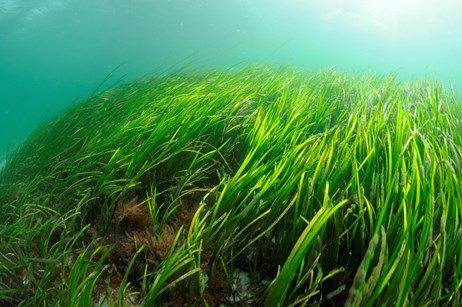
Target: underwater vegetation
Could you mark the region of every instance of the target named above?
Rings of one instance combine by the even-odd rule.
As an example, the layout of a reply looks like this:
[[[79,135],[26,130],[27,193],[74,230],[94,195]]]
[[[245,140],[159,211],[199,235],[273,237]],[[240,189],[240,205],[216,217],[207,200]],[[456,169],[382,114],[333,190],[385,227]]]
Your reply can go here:
[[[332,70],[313,72],[255,66],[236,71],[224,70],[190,70],[139,80],[96,95],[72,107],[37,129],[23,146],[9,156],[0,177],[0,305],[115,306],[304,306],[309,305],[344,306],[461,305],[462,265],[462,229],[460,222],[462,207],[462,102],[434,81],[398,82],[392,76],[350,75]]]

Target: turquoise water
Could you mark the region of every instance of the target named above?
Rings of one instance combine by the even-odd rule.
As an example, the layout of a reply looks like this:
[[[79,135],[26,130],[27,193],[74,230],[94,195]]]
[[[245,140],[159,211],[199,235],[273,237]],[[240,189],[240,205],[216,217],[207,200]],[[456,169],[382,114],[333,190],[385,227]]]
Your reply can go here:
[[[0,166],[6,154],[20,144],[40,122],[56,114],[70,104],[83,100],[91,94],[108,74],[113,73],[105,87],[149,74],[163,72],[184,66],[215,67],[227,67],[257,63],[294,66],[316,70],[333,67],[350,72],[396,73],[399,79],[438,78],[448,87],[453,84],[460,89],[462,85],[462,19],[458,15],[462,10],[462,1],[452,0],[374,0],[328,1],[292,0],[124,0],[46,0],[38,1],[16,0],[0,0]]]

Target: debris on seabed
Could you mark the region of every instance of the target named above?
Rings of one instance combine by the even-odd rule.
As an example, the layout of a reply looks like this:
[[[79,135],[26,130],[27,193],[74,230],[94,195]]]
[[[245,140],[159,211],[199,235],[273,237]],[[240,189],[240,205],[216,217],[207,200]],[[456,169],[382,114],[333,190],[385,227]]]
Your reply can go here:
[[[270,281],[265,279],[259,280],[252,280],[249,272],[244,271],[236,267],[233,274],[234,278],[234,282],[231,286],[231,294],[227,297],[225,302],[220,307],[237,306],[254,306],[258,301],[261,297],[262,289],[266,289],[270,282]]]

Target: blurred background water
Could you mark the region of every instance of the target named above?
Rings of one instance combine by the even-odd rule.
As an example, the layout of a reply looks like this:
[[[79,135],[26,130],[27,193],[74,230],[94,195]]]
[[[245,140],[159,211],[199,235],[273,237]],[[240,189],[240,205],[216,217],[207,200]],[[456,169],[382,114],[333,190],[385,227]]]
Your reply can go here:
[[[293,66],[315,70],[334,67],[340,70],[351,72],[397,73],[399,79],[436,78],[447,85],[462,86],[462,17],[462,1],[458,0],[261,0],[121,0],[0,0],[0,166],[6,154],[20,144],[39,123],[63,110],[67,105],[83,100],[91,94],[111,71],[115,70],[106,86],[113,84],[118,80],[128,81],[141,76],[167,71],[184,66],[211,67],[228,67],[258,63]]]

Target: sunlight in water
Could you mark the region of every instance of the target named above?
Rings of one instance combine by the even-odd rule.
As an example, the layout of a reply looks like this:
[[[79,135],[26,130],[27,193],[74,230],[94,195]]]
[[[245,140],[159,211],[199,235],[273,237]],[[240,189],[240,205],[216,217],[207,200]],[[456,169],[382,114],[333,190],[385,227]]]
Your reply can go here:
[[[430,35],[443,34],[449,34],[446,29],[460,29],[461,21],[458,13],[462,10],[462,1],[452,0],[443,0],[439,1],[427,0],[354,0],[350,1],[334,0],[319,1],[309,0],[293,0],[295,5],[305,10],[320,9],[323,19],[327,22],[343,22],[368,29],[377,31],[387,35],[404,38],[420,34]],[[456,38],[458,33],[452,33]]]

